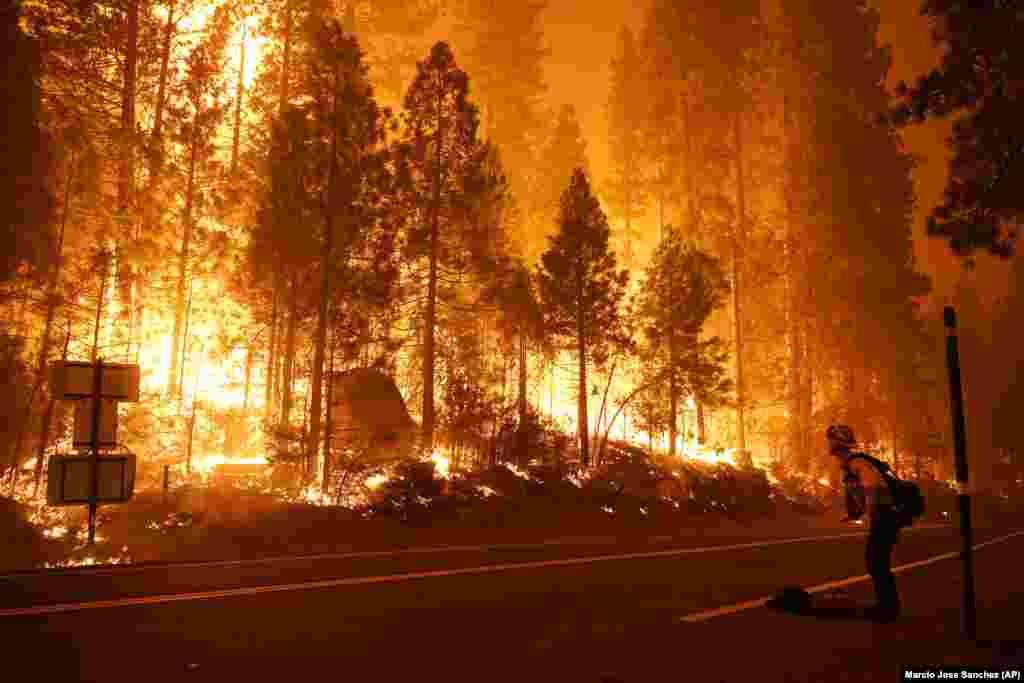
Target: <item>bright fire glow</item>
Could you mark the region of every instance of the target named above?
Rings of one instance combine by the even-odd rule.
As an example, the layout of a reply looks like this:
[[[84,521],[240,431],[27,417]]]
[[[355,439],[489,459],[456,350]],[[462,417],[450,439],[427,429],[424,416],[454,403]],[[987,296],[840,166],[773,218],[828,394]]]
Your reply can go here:
[[[513,463],[506,462],[504,465],[507,469],[520,478],[528,480],[530,478],[529,474],[528,474],[519,468]]]
[[[227,458],[222,454],[215,453],[198,456],[193,456],[192,466],[194,470],[205,476],[210,475],[217,466],[225,463],[232,464],[270,465],[264,456],[259,456],[235,458]]]
[[[389,477],[386,475],[381,473],[372,475],[365,480],[365,486],[372,491],[378,488],[389,481]]]
[[[683,459],[702,462],[710,464],[728,464],[736,467],[735,455],[736,449],[732,448],[728,448],[718,451],[701,446],[694,441],[687,443],[683,443],[679,452]]]
[[[257,34],[255,29],[259,23],[255,17],[249,17],[245,22],[244,40],[245,62],[242,77],[244,86],[247,90],[252,87],[264,48],[268,44],[269,38]],[[240,25],[229,43],[235,47],[228,59],[229,69],[237,73],[240,57],[239,50],[243,36],[243,29]]]
[[[443,479],[448,479],[450,475],[449,476],[450,459],[439,452],[436,449],[430,457],[430,461],[434,463],[437,474]]]

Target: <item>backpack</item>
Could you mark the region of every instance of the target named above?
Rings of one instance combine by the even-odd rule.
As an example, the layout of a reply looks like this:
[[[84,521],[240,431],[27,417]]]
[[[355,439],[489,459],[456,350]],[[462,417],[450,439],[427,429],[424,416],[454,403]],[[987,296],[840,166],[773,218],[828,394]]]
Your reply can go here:
[[[922,515],[925,510],[924,498],[919,486],[914,482],[900,479],[892,473],[888,464],[872,456],[861,453],[856,453],[847,458],[843,466],[849,473],[848,464],[853,458],[862,458],[873,464],[880,472],[887,483],[894,500],[894,507],[901,524],[909,526],[914,519]]]

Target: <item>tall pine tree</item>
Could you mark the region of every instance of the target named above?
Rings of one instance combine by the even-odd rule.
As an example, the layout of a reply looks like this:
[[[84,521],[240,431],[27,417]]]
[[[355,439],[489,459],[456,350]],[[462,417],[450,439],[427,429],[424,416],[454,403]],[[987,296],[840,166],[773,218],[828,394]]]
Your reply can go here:
[[[577,423],[580,459],[584,467],[590,466],[588,399],[588,368],[593,364],[602,365],[613,344],[626,344],[620,310],[628,281],[628,272],[617,270],[616,257],[610,249],[610,228],[598,201],[593,195],[584,169],[577,168],[561,198],[557,233],[549,239],[549,248],[543,253],[537,275],[539,292],[545,319],[545,327],[552,334],[566,342],[566,348],[576,353],[578,364],[578,402]]]
[[[637,242],[640,236],[635,221],[641,218],[645,212],[647,200],[642,159],[644,108],[647,101],[647,92],[642,78],[643,68],[642,59],[631,30],[623,27],[619,39],[619,51],[612,63],[612,79],[608,105],[609,134],[608,138],[612,172],[605,185],[613,211],[624,223],[619,242],[625,266],[630,269],[635,263]]]
[[[469,99],[469,77],[459,66],[451,49],[446,43],[440,42],[433,47],[428,58],[417,64],[417,74],[405,97],[402,132],[397,151],[399,188],[411,222],[408,237],[409,255],[419,262],[426,261],[425,296],[423,305],[422,402],[422,447],[429,451],[435,444],[435,371],[439,281],[444,271],[463,271],[467,269],[471,244],[476,243],[469,234],[477,225],[470,219],[478,203],[473,200],[484,188],[479,179],[483,177],[488,150],[477,137],[479,122],[477,108]]]
[[[692,243],[684,240],[679,230],[670,227],[654,254],[641,290],[640,310],[647,351],[645,360],[655,371],[647,373],[660,377],[668,392],[669,455],[675,457],[680,402],[686,395],[703,404],[723,402],[730,383],[725,379],[724,342],[716,337],[700,339],[701,331],[712,312],[724,305],[729,291],[728,280],[719,260],[697,249]]]

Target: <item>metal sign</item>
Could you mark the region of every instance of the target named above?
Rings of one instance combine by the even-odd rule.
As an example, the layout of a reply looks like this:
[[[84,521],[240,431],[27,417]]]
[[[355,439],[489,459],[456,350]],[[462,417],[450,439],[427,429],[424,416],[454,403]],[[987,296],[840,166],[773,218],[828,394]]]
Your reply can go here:
[[[56,362],[51,364],[50,383],[52,395],[64,399],[92,398],[94,391],[95,365],[78,362]],[[135,402],[139,401],[140,375],[139,365],[111,364],[104,363],[102,367],[102,377],[100,391],[102,397],[127,402]]]
[[[93,399],[83,399],[76,401],[75,410],[73,445],[77,447],[91,447],[93,443]],[[101,399],[100,404],[100,410],[99,433],[97,443],[98,447],[111,447],[117,445],[118,412],[117,408],[118,402],[112,399]]]
[[[90,500],[90,457],[53,455],[50,459],[47,486],[47,501],[50,506],[88,504]],[[103,454],[97,460],[97,503],[119,503],[128,501],[133,495],[136,470],[136,458],[133,453],[125,452],[116,454]]]

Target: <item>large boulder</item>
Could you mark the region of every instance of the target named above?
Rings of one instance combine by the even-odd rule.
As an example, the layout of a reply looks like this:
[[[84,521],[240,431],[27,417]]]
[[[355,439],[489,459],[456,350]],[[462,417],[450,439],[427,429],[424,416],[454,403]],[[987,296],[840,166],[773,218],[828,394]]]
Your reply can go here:
[[[398,388],[390,376],[375,368],[358,368],[338,374],[334,377],[332,400],[332,417],[336,443],[349,445],[358,452],[360,461],[366,464],[386,463],[413,457],[418,435],[418,425],[410,416]]]

